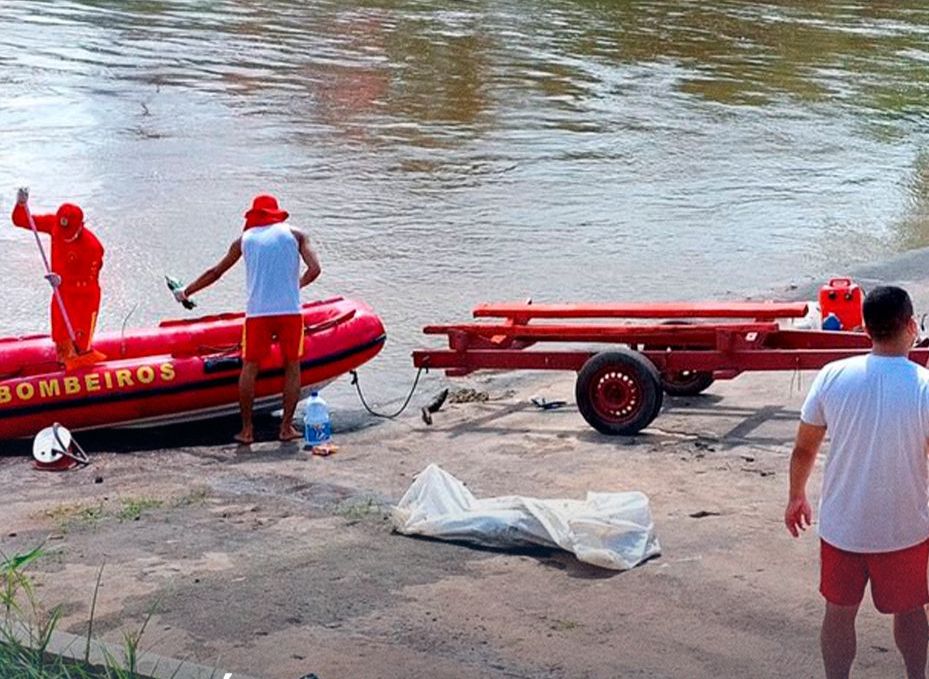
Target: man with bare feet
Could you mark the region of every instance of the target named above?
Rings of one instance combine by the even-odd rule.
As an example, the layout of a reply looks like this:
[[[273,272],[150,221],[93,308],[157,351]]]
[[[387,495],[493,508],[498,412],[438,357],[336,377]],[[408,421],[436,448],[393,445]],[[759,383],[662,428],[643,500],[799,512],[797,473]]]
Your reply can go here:
[[[234,241],[223,258],[184,289],[175,291],[176,299],[181,302],[215,282],[243,256],[246,264],[247,297],[246,316],[243,335],[243,366],[239,382],[242,430],[234,439],[247,446],[255,441],[252,416],[256,381],[261,361],[267,357],[275,340],[279,346],[284,365],[283,417],[278,438],[283,441],[298,439],[301,435],[292,424],[300,389],[300,361],[304,344],[302,315],[299,291],[317,278],[322,270],[305,234],[282,224],[290,215],[279,207],[276,198],[270,195],[258,195],[253,201],[252,208],[245,213],[245,222],[243,235]],[[301,257],[307,268],[301,277],[299,269]]]
[[[882,613],[893,614],[894,639],[903,658],[908,679],[926,679],[928,625],[924,607],[929,601],[926,566],[929,559],[929,466],[926,461],[929,438],[929,371],[907,358],[918,332],[911,301],[905,290],[891,286],[875,288],[863,301],[864,323],[873,345],[870,354],[837,361],[824,367],[814,381],[805,402],[790,465],[790,488],[784,523],[795,538],[812,523],[812,509],[806,497],[806,486],[828,427],[832,440],[824,468],[820,508],[821,568],[820,591],[826,601],[821,633],[821,648],[827,679],[848,679],[856,651],[855,619],[868,581],[875,606]]]

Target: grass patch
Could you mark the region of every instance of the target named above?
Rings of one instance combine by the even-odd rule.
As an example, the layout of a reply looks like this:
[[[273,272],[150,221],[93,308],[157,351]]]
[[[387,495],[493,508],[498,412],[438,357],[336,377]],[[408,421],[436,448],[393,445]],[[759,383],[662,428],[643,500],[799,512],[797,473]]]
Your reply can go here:
[[[121,521],[138,521],[141,517],[142,513],[147,510],[159,508],[163,506],[163,501],[158,499],[141,497],[142,498],[124,498],[120,501],[122,506],[115,512],[115,517]]]
[[[28,679],[145,679],[137,670],[140,642],[151,612],[137,632],[124,634],[122,649],[123,660],[118,660],[105,651],[102,664],[90,662],[91,641],[89,636],[83,661],[62,657],[49,651],[53,636],[62,614],[60,606],[46,610],[36,596],[36,585],[26,571],[31,564],[46,554],[40,546],[29,552],[8,557],[0,553],[0,677]],[[93,613],[100,584],[101,569],[93,595],[92,610],[88,628],[92,632]]]
[[[42,583],[36,583],[27,571],[34,562],[54,555],[40,546],[26,553],[8,556],[0,552],[0,679],[150,679],[154,676],[171,679],[181,676],[191,676],[186,668],[193,669],[194,675],[213,679],[220,679],[231,674],[220,669],[190,665],[185,661],[148,655],[143,659],[140,651],[142,638],[158,606],[151,606],[138,629],[122,633],[122,640],[116,644],[108,644],[94,638],[94,619],[104,568],[99,569],[92,595],[85,637],[56,632],[62,617],[62,606],[46,610],[35,593]]]
[[[203,505],[209,496],[209,489],[205,487],[197,488],[186,494],[176,498],[170,502],[170,506],[174,508],[179,508]]]
[[[382,505],[376,498],[370,497],[361,497],[359,498],[352,498],[343,501],[338,504],[335,509],[335,514],[344,518],[350,523],[357,523],[366,519],[375,518],[380,519],[387,515]]]
[[[60,532],[66,532],[72,528],[79,526],[93,526],[105,516],[104,500],[90,505],[85,504],[59,505],[45,511],[44,515],[52,520]]]
[[[106,520],[114,520],[122,522],[140,520],[144,514],[152,510],[163,508],[177,509],[202,505],[209,496],[209,490],[205,488],[197,488],[188,493],[168,500],[144,496],[131,496],[112,499],[106,498],[90,503],[63,504],[44,511],[41,516],[51,519],[62,534],[78,528],[91,528]]]

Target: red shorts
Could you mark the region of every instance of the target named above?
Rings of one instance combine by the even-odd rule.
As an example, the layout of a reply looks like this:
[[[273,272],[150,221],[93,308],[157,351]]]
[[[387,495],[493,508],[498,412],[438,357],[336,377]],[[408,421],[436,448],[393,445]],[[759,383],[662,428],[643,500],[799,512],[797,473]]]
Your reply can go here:
[[[301,314],[253,317],[246,319],[243,331],[243,357],[245,361],[256,362],[265,358],[270,352],[272,343],[276,340],[280,347],[282,358],[287,362],[300,360],[303,350],[303,333],[304,329],[303,318]]]
[[[852,553],[837,548],[821,540],[821,578],[820,591],[826,600],[836,605],[853,606],[861,603],[866,585],[870,579],[872,596],[876,608],[883,613],[902,613],[922,607],[929,602],[929,585],[927,581],[927,564],[929,560],[929,539],[914,546],[896,551],[880,553]]]

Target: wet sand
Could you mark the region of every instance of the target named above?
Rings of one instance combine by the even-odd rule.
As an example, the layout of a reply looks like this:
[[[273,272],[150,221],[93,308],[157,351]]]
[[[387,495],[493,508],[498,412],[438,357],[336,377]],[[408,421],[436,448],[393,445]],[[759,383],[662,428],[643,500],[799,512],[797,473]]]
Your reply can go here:
[[[490,401],[447,404],[427,427],[413,410],[398,420],[364,427],[337,421],[339,452],[328,458],[313,457],[296,446],[267,441],[244,450],[224,442],[236,423],[221,422],[170,432],[171,450],[160,435],[91,436],[93,465],[65,475],[33,472],[24,456],[0,458],[4,505],[0,550],[8,554],[46,541],[50,555],[34,567],[47,605],[64,604],[63,630],[84,633],[97,569],[106,563],[94,630],[110,641],[137,627],[156,605],[142,645],[158,653],[270,678],[405,677],[819,677],[817,539],[812,533],[794,541],[782,526],[788,461],[800,403],[813,374],[750,374],[715,384],[700,397],[666,399],[664,410],[650,428],[638,437],[606,438],[589,429],[573,406],[573,375],[553,373],[514,383],[483,377],[450,383],[488,393]],[[565,553],[543,551],[499,552],[393,535],[386,515],[418,471],[434,461],[466,482],[477,496],[510,494],[581,498],[588,491],[642,490],[650,497],[662,556],[626,573],[614,573],[582,565]],[[899,676],[902,668],[887,619],[867,603],[860,617],[856,677]],[[528,400],[536,395],[569,401],[566,408],[542,412]],[[929,284],[908,282],[919,309],[929,308]],[[263,434],[272,435],[274,422],[265,422]],[[811,486],[819,487],[819,464]]]

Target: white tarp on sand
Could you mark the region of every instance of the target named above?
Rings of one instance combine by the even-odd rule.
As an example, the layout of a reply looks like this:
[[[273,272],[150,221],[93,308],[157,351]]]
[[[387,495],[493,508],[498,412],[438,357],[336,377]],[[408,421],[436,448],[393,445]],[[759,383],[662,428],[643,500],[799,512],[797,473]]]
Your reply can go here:
[[[392,513],[394,528],[402,534],[469,542],[496,548],[532,545],[561,548],[575,554],[579,560],[604,568],[619,570],[629,569],[660,552],[647,497],[642,492],[588,493],[586,501],[558,499],[539,499],[517,496],[477,499],[459,480],[432,463],[419,474]]]

